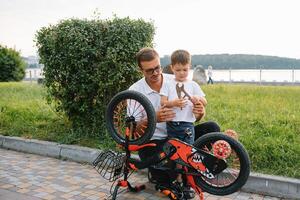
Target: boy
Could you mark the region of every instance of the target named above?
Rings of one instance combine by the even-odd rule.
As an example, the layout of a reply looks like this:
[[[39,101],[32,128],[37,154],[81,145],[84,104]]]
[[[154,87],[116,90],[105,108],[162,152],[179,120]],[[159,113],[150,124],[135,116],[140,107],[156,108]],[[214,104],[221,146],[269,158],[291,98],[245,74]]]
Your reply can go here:
[[[172,79],[167,83],[163,86],[160,92],[161,96],[161,104],[169,108],[173,108],[176,115],[175,116],[172,121],[167,121],[167,131],[168,137],[173,138],[177,138],[181,140],[190,144],[194,143],[195,134],[193,122],[197,121],[192,111],[193,111],[194,104],[201,102],[205,107],[206,103],[205,95],[198,84],[195,82],[187,79],[188,77],[189,71],[191,64],[191,57],[188,51],[182,50],[177,50],[171,54],[171,69],[176,77]],[[182,184],[182,179],[181,174],[178,174],[177,179],[178,184]],[[177,168],[182,168],[182,165],[177,165]]]
[[[186,142],[190,144],[193,144],[195,136],[193,123],[197,120],[192,112],[194,104],[198,103],[199,101],[205,106],[207,102],[206,101],[204,92],[201,89],[199,85],[195,82],[187,79],[188,77],[189,71],[191,64],[191,57],[188,51],[182,50],[177,50],[171,54],[171,68],[175,76],[175,78],[168,82],[168,84],[164,85],[160,91],[161,97],[161,105],[164,105],[169,108],[173,108],[173,109],[176,114],[175,118],[171,121],[167,121],[167,133],[169,137],[174,137]]]

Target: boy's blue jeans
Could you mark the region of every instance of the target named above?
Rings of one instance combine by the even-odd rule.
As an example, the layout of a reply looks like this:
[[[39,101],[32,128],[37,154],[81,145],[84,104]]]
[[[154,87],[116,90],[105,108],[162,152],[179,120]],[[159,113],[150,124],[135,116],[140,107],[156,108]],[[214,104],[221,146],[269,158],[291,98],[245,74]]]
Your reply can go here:
[[[167,122],[167,129],[168,137],[171,138],[176,138],[181,140],[187,143],[192,144],[194,143],[195,134],[193,122],[181,122],[183,121],[178,122],[174,121],[169,121],[171,122]]]

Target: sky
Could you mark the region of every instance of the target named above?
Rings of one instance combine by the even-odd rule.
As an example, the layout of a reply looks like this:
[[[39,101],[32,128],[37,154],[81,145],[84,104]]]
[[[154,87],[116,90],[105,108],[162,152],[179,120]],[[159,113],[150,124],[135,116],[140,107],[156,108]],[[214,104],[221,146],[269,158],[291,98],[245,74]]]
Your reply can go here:
[[[141,18],[147,21],[153,20],[156,30],[154,41],[155,47],[161,56],[170,54],[177,49],[186,49],[192,54],[220,54],[224,53],[235,54],[250,54],[286,57],[300,59],[300,27],[299,23],[300,17],[300,0],[294,0],[147,0],[33,0],[0,0],[0,44],[13,48],[21,52],[22,56],[36,55],[37,49],[34,42],[35,34],[40,28],[59,23],[60,20],[72,18],[87,19],[95,19],[95,10],[102,19],[112,18],[115,13],[118,17],[129,17],[133,19]]]

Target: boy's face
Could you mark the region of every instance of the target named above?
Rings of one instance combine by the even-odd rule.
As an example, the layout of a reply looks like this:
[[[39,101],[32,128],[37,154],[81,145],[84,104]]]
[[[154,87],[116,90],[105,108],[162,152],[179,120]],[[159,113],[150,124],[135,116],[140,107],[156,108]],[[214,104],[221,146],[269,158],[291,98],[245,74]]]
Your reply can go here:
[[[188,75],[190,67],[190,64],[189,63],[184,65],[179,63],[175,63],[177,64],[172,65],[172,70],[175,76],[175,78],[177,81],[181,81],[182,82],[187,80]]]

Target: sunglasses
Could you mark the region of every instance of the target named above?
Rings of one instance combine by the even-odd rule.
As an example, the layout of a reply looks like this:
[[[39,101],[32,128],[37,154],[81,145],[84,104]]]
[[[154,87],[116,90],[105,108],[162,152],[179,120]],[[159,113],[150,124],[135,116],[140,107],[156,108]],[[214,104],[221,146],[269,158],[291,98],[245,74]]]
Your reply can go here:
[[[154,68],[146,69],[147,70],[142,69],[149,75],[151,75],[155,72],[159,73],[161,69],[161,66],[159,65]]]

